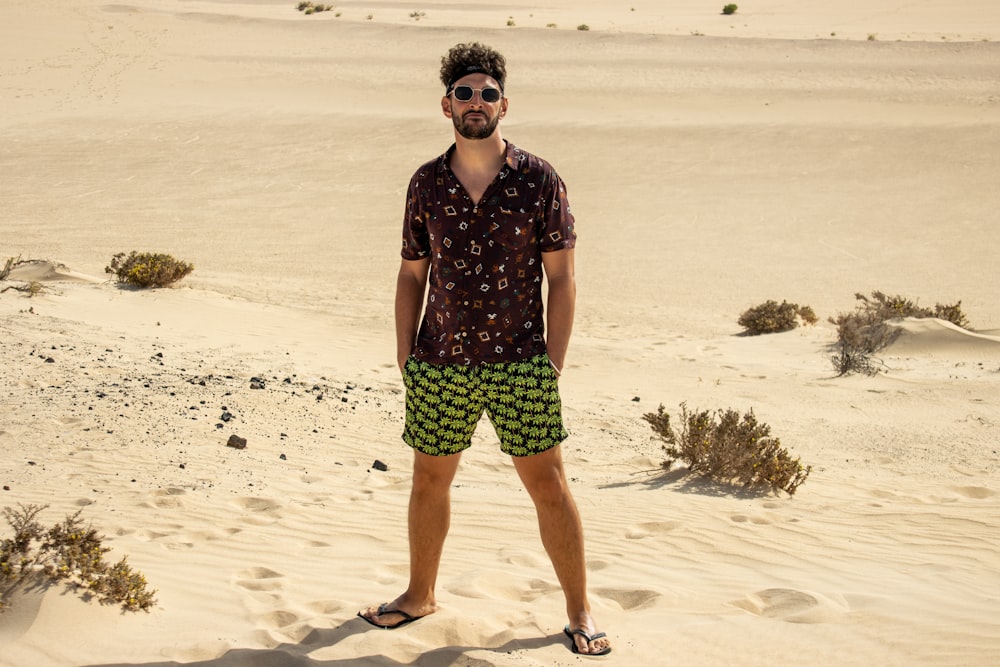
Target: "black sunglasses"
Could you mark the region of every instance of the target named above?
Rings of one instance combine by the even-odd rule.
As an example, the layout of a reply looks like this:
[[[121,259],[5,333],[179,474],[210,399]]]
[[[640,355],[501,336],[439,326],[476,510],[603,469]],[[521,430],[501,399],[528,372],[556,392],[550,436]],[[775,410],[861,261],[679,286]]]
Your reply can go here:
[[[451,90],[456,100],[467,102],[473,99],[475,93],[478,91],[483,102],[492,104],[497,102],[502,98],[502,93],[498,88],[487,87],[476,89],[466,85],[460,85]]]

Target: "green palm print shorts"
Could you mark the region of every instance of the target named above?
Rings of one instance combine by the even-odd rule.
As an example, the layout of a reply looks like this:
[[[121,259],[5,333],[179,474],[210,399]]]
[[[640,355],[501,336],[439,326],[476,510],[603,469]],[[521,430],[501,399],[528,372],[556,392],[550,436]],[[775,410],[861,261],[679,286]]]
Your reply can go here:
[[[568,435],[563,425],[557,377],[546,353],[521,361],[468,366],[433,364],[410,357],[405,364],[403,375],[406,392],[406,410],[403,440],[413,448],[428,455],[442,456],[458,453],[470,447],[472,434],[485,411],[499,437],[503,453],[519,457],[541,453],[561,443]]]

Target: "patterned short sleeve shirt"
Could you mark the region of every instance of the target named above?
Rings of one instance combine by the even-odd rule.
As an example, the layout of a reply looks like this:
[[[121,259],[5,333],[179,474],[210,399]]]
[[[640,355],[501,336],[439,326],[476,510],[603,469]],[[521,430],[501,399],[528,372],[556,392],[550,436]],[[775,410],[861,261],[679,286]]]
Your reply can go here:
[[[576,235],[564,184],[549,163],[507,142],[505,163],[478,203],[474,203],[449,167],[454,144],[445,154],[423,165],[412,177],[408,190],[403,230],[402,257],[410,261],[430,257],[429,289],[424,313],[413,352],[418,359],[432,363],[468,365],[517,361],[545,352],[542,292],[542,253],[575,247]]]

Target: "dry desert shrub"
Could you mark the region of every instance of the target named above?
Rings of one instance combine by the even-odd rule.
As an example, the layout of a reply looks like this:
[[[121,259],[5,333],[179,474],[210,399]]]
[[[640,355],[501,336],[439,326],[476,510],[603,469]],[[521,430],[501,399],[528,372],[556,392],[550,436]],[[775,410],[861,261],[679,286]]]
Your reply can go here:
[[[297,7],[298,11],[303,12],[308,15],[320,12],[333,10],[333,5],[315,4],[313,2],[305,0],[298,3]]]
[[[46,506],[20,505],[15,509],[6,506],[2,513],[9,526],[13,529],[13,537],[0,540],[0,609],[5,609],[7,597],[22,584],[35,579],[52,582],[66,581],[83,590],[85,595],[94,595],[103,603],[120,603],[124,609],[132,611],[149,609],[155,602],[155,591],[148,590],[146,578],[128,565],[126,556],[116,564],[108,564],[103,557],[110,549],[102,545],[103,538],[92,526],[84,526],[79,511],[47,530],[36,519]]]
[[[781,332],[791,330],[802,324],[814,324],[819,320],[810,306],[801,306],[784,301],[780,304],[773,300],[769,300],[759,305],[752,307],[743,312],[738,319],[738,324],[744,327],[748,334],[755,335]]]
[[[42,293],[43,289],[43,285],[38,281],[32,280],[23,285],[10,285],[0,289],[0,294],[12,290],[27,293],[30,298]],[[15,267],[28,263],[19,256],[17,258],[9,257],[0,270],[0,281],[6,281],[12,271]]]
[[[908,317],[943,319],[962,328],[968,328],[969,323],[961,307],[961,301],[951,304],[937,304],[932,308],[920,307],[917,302],[899,295],[889,296],[879,291],[873,291],[870,298],[860,293],[854,294],[858,302],[854,311],[850,313],[841,313],[828,320],[837,327],[838,339],[836,352],[830,358],[839,376],[857,372],[872,375],[879,372],[881,365],[871,356],[889,346],[900,335],[900,329],[890,324],[892,320]]]
[[[0,268],[0,280],[6,280],[10,273],[12,269],[20,263],[20,256],[16,258],[10,256],[5,262],[3,268]]]
[[[139,287],[163,287],[168,286],[190,274],[195,269],[192,264],[177,260],[170,255],[155,253],[139,253],[133,250],[130,254],[120,253],[116,254],[105,269],[105,273],[113,273],[119,282]]]
[[[664,442],[663,447],[669,457],[662,465],[668,470],[676,460],[684,461],[692,472],[725,484],[739,485],[745,488],[766,487],[783,490],[792,495],[811,473],[811,466],[803,466],[798,458],[793,459],[781,445],[779,439],[771,436],[769,426],[757,420],[752,410],[741,416],[736,410],[690,411],[682,402],[679,429],[675,429],[670,422],[670,417],[661,404],[656,413],[647,413],[643,418],[651,424],[654,433]]]

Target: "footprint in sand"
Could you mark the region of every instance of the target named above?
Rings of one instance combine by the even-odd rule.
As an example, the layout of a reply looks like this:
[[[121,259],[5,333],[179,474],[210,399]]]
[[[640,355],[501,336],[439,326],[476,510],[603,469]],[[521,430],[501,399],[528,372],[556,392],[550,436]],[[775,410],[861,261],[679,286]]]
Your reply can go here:
[[[180,497],[188,493],[184,489],[173,487],[157,490],[151,493],[152,497],[151,504],[158,509],[178,509],[183,507],[183,502]]]
[[[560,591],[559,587],[554,582],[538,579],[523,580],[512,576],[500,577],[493,573],[483,573],[474,577],[465,577],[459,584],[449,587],[449,592],[458,596],[475,599],[496,599],[530,603],[541,597]]]
[[[170,536],[170,533],[166,533],[145,529],[136,533],[137,538],[142,541],[156,541]]]
[[[740,600],[734,601],[730,604],[760,617],[796,623],[820,623],[835,620],[849,610],[844,606],[818,595],[792,589],[774,588],[753,593]]]
[[[273,512],[280,509],[281,505],[276,501],[270,499],[247,497],[238,499],[236,502],[242,509],[254,512]]]
[[[308,623],[306,619],[298,614],[286,609],[276,608],[271,611],[257,615],[257,621],[258,633],[267,638],[268,641],[277,643],[288,642],[297,643],[314,632],[315,628]]]
[[[625,534],[625,538],[635,540],[647,538],[656,534],[668,532],[680,526],[682,522],[676,521],[668,521],[666,522],[649,522],[635,525],[626,529]]]
[[[599,571],[605,569],[611,565],[609,561],[597,559],[587,560],[587,567],[588,571],[593,572]]]
[[[739,514],[735,514],[730,517],[733,522],[738,523],[745,523],[749,522],[758,525],[769,525],[773,523],[772,519],[760,516],[751,516]]]
[[[281,518],[281,513],[280,511],[283,507],[280,503],[274,500],[265,498],[246,497],[239,498],[234,501],[236,505],[246,512],[251,513],[243,517],[242,522],[246,524],[258,526],[264,526],[273,524]]]
[[[548,562],[544,555],[540,555],[537,551],[511,551],[506,548],[500,550],[499,556],[501,560],[512,565],[531,568],[540,567],[544,567]]]
[[[311,631],[311,628],[305,628],[302,617],[284,608],[286,597],[284,590],[284,575],[267,567],[252,567],[236,573],[233,582],[236,587],[243,590],[249,599],[244,605],[257,619],[257,629],[255,633],[261,641],[271,643],[296,642]],[[262,611],[262,605],[269,611]]]
[[[235,585],[246,590],[254,592],[269,592],[279,590],[283,587],[282,580],[284,575],[268,568],[264,567],[254,567],[243,571],[236,576]]]
[[[644,608],[653,605],[658,598],[662,597],[660,593],[652,590],[634,589],[626,589],[600,588],[593,591],[594,595],[607,601],[611,601],[618,604],[623,611],[631,611]]]
[[[277,610],[261,615],[258,619],[264,628],[272,630],[280,630],[298,623],[302,620],[299,616],[291,612],[284,610]]]
[[[308,604],[307,606],[318,615],[323,616],[330,616],[340,611],[345,608],[345,603],[335,600],[319,600]]]
[[[957,494],[967,498],[980,500],[994,496],[995,492],[990,489],[984,487],[968,486],[955,487],[951,487],[951,490]]]

